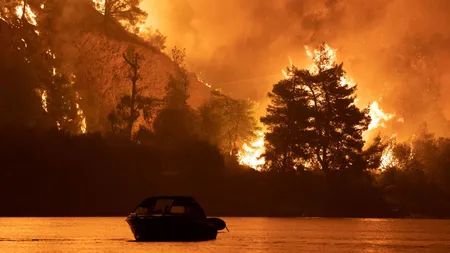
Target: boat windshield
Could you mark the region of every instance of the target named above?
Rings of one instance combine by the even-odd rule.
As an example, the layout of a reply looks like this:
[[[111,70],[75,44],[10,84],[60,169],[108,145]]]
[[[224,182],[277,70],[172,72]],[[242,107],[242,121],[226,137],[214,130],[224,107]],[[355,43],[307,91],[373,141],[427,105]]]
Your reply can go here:
[[[157,199],[151,199],[142,203],[138,206],[134,212],[135,215],[140,216],[188,216],[196,218],[204,218],[206,217],[201,207],[194,201],[189,201],[177,199],[165,198],[161,198]]]

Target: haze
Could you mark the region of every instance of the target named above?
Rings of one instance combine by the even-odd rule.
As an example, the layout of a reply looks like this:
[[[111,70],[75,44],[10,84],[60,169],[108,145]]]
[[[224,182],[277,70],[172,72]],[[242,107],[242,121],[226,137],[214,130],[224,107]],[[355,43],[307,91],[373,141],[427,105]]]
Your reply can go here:
[[[426,122],[430,131],[446,136],[450,114],[450,105],[448,95],[450,88],[450,74],[446,73],[450,53],[448,24],[450,20],[448,13],[450,2],[445,0],[377,0],[373,1],[357,0],[275,0],[271,1],[247,0],[212,1],[208,0],[177,0],[169,1],[145,0],[143,6],[149,14],[148,24],[168,35],[169,48],[174,45],[186,47],[191,70],[202,74],[208,82],[236,96],[258,100],[261,104],[260,112],[264,111],[267,93],[273,84],[282,77],[281,69],[288,66],[290,56],[296,66],[307,67],[308,61],[304,49],[305,45],[313,46],[325,41],[337,50],[338,60],[343,62],[348,73],[358,84],[359,105],[364,106],[376,100],[386,113],[395,113],[395,118],[388,123],[385,132],[396,133],[399,138],[407,138]]]

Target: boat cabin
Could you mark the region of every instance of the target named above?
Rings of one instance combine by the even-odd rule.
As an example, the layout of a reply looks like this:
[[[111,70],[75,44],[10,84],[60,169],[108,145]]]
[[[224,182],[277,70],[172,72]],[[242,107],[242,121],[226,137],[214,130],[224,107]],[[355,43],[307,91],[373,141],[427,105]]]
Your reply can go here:
[[[140,216],[188,216],[193,218],[202,219],[206,219],[206,216],[203,210],[194,198],[186,196],[162,196],[158,197],[153,197],[145,199],[142,203],[138,205],[132,213],[133,215]]]

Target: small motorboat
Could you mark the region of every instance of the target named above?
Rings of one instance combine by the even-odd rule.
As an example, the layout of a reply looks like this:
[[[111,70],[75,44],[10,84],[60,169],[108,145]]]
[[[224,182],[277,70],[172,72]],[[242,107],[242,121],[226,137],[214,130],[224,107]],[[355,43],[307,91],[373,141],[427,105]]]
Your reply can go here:
[[[218,231],[226,228],[226,223],[222,220],[218,218],[207,218],[203,210],[193,197],[185,196],[162,196],[147,198],[136,207],[133,212],[129,214],[126,220],[131,229],[136,241],[197,241],[212,240],[216,239]]]

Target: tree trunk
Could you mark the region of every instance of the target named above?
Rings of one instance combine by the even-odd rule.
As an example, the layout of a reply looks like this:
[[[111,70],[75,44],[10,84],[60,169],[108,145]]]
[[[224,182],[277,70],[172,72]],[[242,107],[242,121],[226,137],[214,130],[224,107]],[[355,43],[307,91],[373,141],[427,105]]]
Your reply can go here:
[[[139,69],[139,56],[136,52],[133,57],[133,59],[128,59],[125,54],[123,56],[125,60],[130,66],[132,72],[129,77],[132,83],[131,99],[130,110],[130,116],[128,121],[129,133],[129,138],[132,139],[132,137],[133,125],[136,120],[135,116],[136,112],[135,104],[136,94],[136,88],[137,82],[139,79],[138,71]]]
[[[134,116],[136,112],[135,105],[136,89],[136,85],[138,77],[137,67],[136,67],[132,69],[134,70],[133,71],[132,86],[131,101],[130,116],[131,114],[129,125],[129,131],[130,139],[132,139],[132,135],[134,120],[135,122]],[[135,60],[136,62],[136,66],[137,66],[137,55]]]

